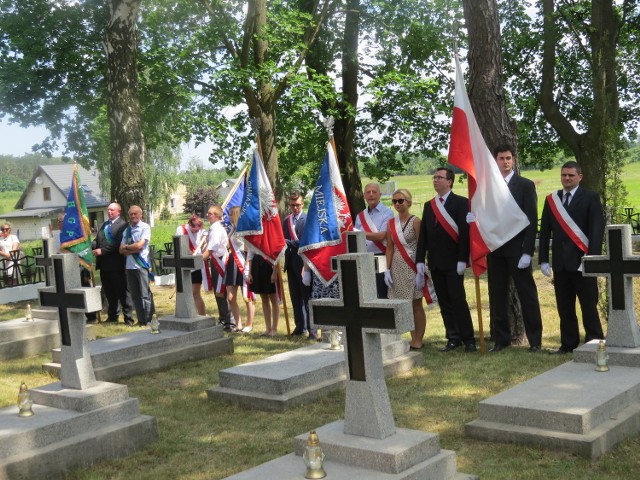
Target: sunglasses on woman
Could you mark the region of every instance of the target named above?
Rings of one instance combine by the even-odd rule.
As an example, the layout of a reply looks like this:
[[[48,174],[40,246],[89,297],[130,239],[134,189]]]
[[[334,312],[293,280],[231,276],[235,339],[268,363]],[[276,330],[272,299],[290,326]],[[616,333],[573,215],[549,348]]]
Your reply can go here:
[[[392,199],[392,203],[395,205],[396,204],[400,204],[400,205],[404,204],[405,200],[406,199]]]

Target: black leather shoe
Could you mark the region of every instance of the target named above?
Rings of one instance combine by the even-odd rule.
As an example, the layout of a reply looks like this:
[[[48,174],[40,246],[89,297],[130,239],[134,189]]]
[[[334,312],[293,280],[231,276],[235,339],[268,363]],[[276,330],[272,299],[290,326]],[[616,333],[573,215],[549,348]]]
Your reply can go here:
[[[562,347],[560,347],[560,348],[556,350],[551,350],[547,352],[551,355],[563,355],[568,353],[572,353],[570,351]]]
[[[510,345],[506,345],[496,344],[488,351],[494,353],[499,352],[503,350],[509,346]]]
[[[537,353],[541,351],[541,346],[537,345],[532,345],[534,346],[530,346],[529,351],[531,353]]]
[[[472,353],[477,351],[477,348],[475,343],[469,343],[465,345],[465,352],[468,353]]]
[[[462,344],[459,342],[448,342],[444,347],[439,350],[442,352],[447,352],[455,349],[459,347]]]

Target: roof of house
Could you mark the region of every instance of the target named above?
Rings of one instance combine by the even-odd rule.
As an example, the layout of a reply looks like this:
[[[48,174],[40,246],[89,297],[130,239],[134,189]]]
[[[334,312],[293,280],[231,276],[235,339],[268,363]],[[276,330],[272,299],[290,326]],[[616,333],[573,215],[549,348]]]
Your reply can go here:
[[[15,207],[17,209],[23,209],[24,202],[33,185],[41,175],[45,175],[50,179],[54,186],[61,191],[66,199],[71,188],[74,164],[61,164],[59,165],[42,165],[37,168],[33,175],[31,180],[23,192]],[[109,203],[108,197],[101,191],[99,181],[99,175],[97,170],[93,168],[88,170],[78,164],[78,170],[87,208],[91,208],[107,206]]]

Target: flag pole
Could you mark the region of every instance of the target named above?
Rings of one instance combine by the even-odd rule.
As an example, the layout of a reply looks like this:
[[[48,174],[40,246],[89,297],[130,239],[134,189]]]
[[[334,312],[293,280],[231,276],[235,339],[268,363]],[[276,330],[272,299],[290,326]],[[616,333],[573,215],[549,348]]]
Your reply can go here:
[[[280,288],[284,314],[286,327],[288,336],[292,335],[291,334],[291,330],[286,298],[285,292],[283,286],[283,278],[280,262],[278,262],[274,265],[274,269],[276,270],[278,286]],[[262,152],[261,144],[259,135],[260,119],[256,118],[251,118],[251,124],[255,131],[257,148],[260,155],[260,158],[264,158]]]
[[[479,276],[474,275],[475,287],[476,298],[476,302],[478,318],[478,324],[480,344],[480,353],[484,354],[486,350],[484,334],[483,329],[482,306],[480,291],[480,285]]]

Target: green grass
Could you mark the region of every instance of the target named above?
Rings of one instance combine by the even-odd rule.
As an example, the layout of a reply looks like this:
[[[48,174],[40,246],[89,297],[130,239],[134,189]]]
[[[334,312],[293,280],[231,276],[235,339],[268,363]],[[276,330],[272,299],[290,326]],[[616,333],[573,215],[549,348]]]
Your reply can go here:
[[[125,380],[131,396],[139,399],[142,413],[157,417],[160,441],[126,458],[106,461],[86,469],[72,472],[65,478],[72,480],[124,479],[145,480],[172,478],[183,480],[211,480],[220,479],[291,452],[293,437],[344,417],[344,392],[335,392],[282,414],[252,411],[233,405],[207,399],[205,390],[218,384],[218,372],[223,369],[309,344],[306,340],[282,336],[269,340],[258,335],[265,329],[259,304],[254,331],[248,335],[234,334],[234,354],[182,364],[156,373],[142,375]],[[557,451],[521,446],[486,443],[466,438],[463,433],[464,425],[478,417],[478,402],[561,364],[569,359],[545,354],[530,355],[525,347],[512,347],[499,354],[465,354],[459,351],[443,354],[437,350],[445,341],[442,322],[437,306],[427,311],[426,347],[423,351],[424,365],[387,381],[388,389],[397,426],[440,434],[440,447],[456,451],[459,471],[476,474],[485,479],[571,479],[592,480],[633,478],[640,465],[640,438],[626,440],[613,452],[593,461]],[[22,379],[31,387],[54,381],[40,370],[48,356],[40,356],[27,359],[3,361],[0,366],[0,406],[13,406]],[[544,322],[543,347],[554,348],[559,345],[559,331],[552,286],[549,280],[536,272]],[[159,314],[164,315],[173,311],[172,288],[153,286]],[[23,313],[26,302],[0,306],[0,319],[13,318]],[[468,298],[477,333],[478,323],[473,278],[466,277]],[[488,307],[486,282],[483,277],[480,281],[485,335],[488,335]],[[98,325],[98,336],[112,335],[124,330],[124,326]],[[205,296],[208,312],[215,310],[214,298]],[[280,333],[285,332],[284,319],[280,319]],[[301,461],[301,479],[304,472]]]

